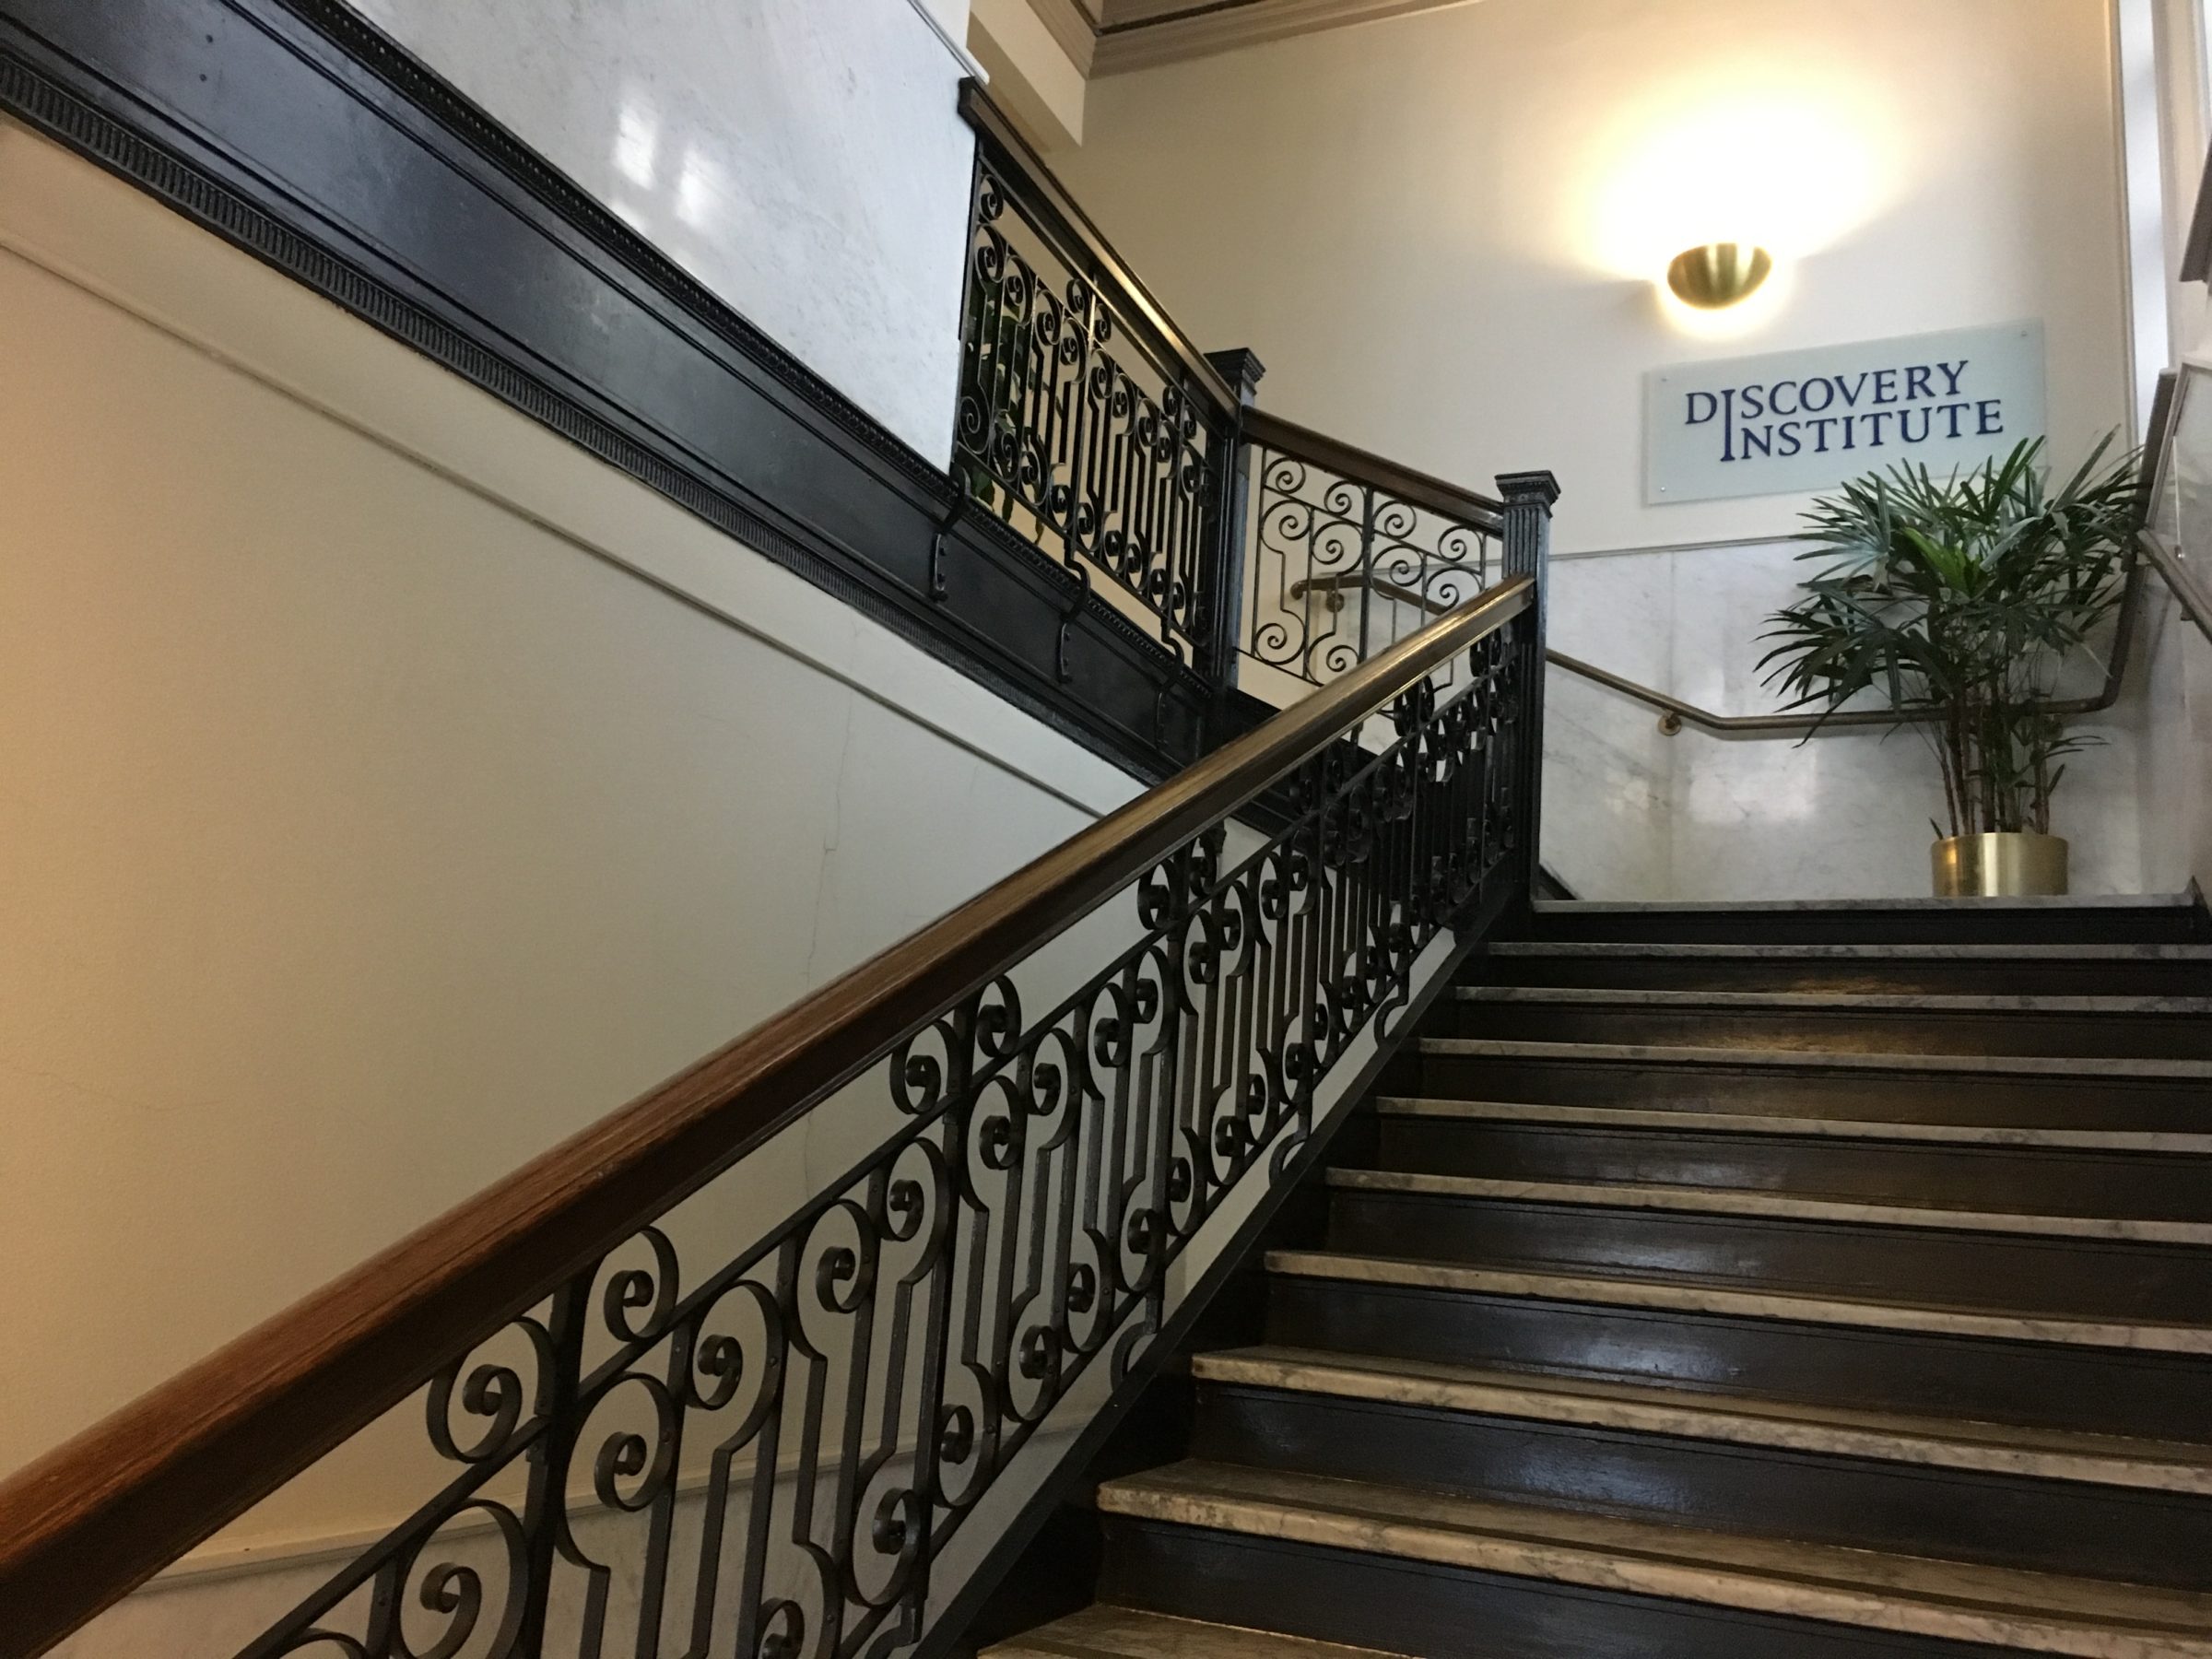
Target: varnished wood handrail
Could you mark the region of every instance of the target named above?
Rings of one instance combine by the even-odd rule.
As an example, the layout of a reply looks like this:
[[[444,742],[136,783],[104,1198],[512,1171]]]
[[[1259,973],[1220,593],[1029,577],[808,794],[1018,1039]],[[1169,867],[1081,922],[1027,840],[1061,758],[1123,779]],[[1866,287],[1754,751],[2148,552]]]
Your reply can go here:
[[[1387,493],[1449,518],[1468,522],[1494,535],[1501,529],[1501,502],[1429,474],[1420,472],[1254,407],[1243,415],[1243,434],[1248,441],[1281,452],[1291,458],[1311,461],[1335,471],[1356,484],[1375,486]]]
[[[0,1656],[35,1655],[183,1554],[422,1385],[437,1371],[876,1063],[894,1044],[1108,900],[1142,873],[1248,802],[1410,687],[1530,607],[1534,583],[1524,576],[1493,588],[1053,849],[1025,868],[539,1158],[18,1472],[0,1487]]]

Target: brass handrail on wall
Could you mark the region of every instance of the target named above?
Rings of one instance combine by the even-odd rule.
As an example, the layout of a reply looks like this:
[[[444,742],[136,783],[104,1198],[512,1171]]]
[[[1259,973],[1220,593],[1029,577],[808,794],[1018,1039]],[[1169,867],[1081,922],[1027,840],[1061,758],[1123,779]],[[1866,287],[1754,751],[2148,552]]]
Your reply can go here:
[[[1848,710],[1823,714],[1783,712],[1742,715],[1722,715],[1550,647],[1546,650],[1546,663],[1658,710],[1660,732],[1672,737],[1688,725],[1730,739],[1800,738],[1830,732],[1898,727],[1921,718],[1912,709]],[[2117,701],[2132,645],[2139,566],[2131,564],[2103,685],[2095,695],[2050,703],[2051,712],[2064,716],[2100,712]],[[1288,589],[1294,598],[1309,593],[1331,594],[1331,606],[1341,605],[1340,593],[1363,585],[1388,599],[1436,613],[1451,607],[1403,584],[1348,571],[1310,577]],[[2184,608],[2212,637],[2212,596],[2164,546],[2147,532],[2140,537],[2151,563],[2167,581]]]
[[[2212,591],[2188,565],[2180,554],[2155,533],[2146,529],[2138,535],[2138,542],[2147,559],[2160,576],[2183,612],[2208,639],[2212,641]]]

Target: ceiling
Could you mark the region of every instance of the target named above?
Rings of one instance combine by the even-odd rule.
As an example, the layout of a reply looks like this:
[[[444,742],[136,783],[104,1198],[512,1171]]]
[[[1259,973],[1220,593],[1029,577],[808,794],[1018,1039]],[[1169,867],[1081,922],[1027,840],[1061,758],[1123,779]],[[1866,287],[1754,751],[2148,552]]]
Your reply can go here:
[[[1089,76],[1112,75],[1302,33],[1463,4],[1471,0],[1030,0],[1034,8],[1077,65]]]

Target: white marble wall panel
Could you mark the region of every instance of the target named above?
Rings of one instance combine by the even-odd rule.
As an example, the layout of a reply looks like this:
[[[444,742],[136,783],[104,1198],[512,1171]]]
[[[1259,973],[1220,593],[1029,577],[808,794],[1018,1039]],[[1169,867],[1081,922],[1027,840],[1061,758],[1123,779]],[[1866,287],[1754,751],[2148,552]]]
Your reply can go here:
[[[1739,900],[1925,896],[1931,823],[1944,810],[1938,774],[1922,739],[1911,732],[1825,735],[1811,740],[1718,738],[1691,727],[1667,739],[1645,706],[1554,669],[1548,681],[1545,861],[1583,897],[1618,899]],[[1555,563],[1550,637],[1557,648],[1724,715],[1762,712],[1780,706],[1759,671],[1766,618],[1793,596],[1806,572],[1794,543],[1779,543],[1561,559]],[[2074,758],[2054,806],[2054,828],[2073,843],[2073,887],[2082,893],[2141,890],[2146,876],[2136,778],[2138,737],[2128,719],[2084,724],[2105,742]],[[2099,670],[2085,664],[2084,690]]]
[[[354,0],[356,6],[720,296],[935,462],[948,460],[958,367],[959,315],[973,145],[954,101],[965,64],[909,0]]]
[[[2144,810],[2144,863],[2148,881],[2176,890],[2192,879],[2212,882],[2212,646],[2159,583],[2153,582],[2144,618],[2138,672],[2132,677],[2122,707],[2134,715],[2140,740],[2139,790]],[[2212,387],[2206,382],[2212,371],[2186,365],[2167,484],[2153,526],[2195,571],[2212,571]]]
[[[1673,815],[1668,790],[1673,742],[1659,732],[1656,714],[1588,681],[1555,670],[1547,679],[1543,843],[1546,862],[1580,891],[1630,898],[1665,893],[1671,884]],[[1554,648],[1656,687],[1670,677],[1673,593],[1668,565],[1657,558],[1559,560],[1553,564],[1549,638]]]

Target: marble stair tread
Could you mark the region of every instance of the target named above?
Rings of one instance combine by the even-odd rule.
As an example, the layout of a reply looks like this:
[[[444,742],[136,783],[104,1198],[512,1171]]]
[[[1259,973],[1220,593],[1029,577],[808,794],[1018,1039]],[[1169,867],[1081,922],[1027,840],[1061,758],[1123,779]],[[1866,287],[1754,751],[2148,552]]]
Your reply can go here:
[[[982,1659],[1394,1659],[1381,1650],[1351,1647],[1240,1627],[1210,1623],[1100,1604],[983,1651]]]
[[[1800,1137],[2181,1155],[2212,1156],[2212,1133],[1979,1125],[1806,1117],[1785,1114],[1722,1112],[1666,1108],[1595,1107],[1415,1097],[1382,1097],[1374,1103],[1379,1114],[1571,1128]]]
[[[1643,1311],[1843,1326],[1913,1334],[2196,1356],[2212,1355],[2212,1326],[2157,1322],[2099,1320],[1892,1300],[1875,1301],[1808,1292],[1751,1289],[1677,1274],[1637,1277],[1480,1267],[1441,1262],[1318,1251],[1279,1250],[1267,1253],[1267,1269],[1278,1276]]]
[[[2212,1496],[2212,1445],[2150,1441],[1682,1389],[1289,1347],[1263,1346],[1196,1355],[1192,1369],[1202,1381],[1554,1424],[2024,1477]]]
[[[1104,1484],[1098,1505],[1110,1514],[1514,1577],[1911,1635],[2097,1659],[2212,1659],[2212,1595],[1700,1529],[1231,1465],[1191,1461]]]
[[[2212,945],[2168,944],[2071,945],[1916,944],[1738,944],[1634,941],[1498,941],[1487,946],[1488,954],[1500,957],[1645,959],[1672,959],[1719,960],[1789,959],[1938,961],[2212,961]]]
[[[2085,1216],[2049,1216],[1979,1209],[1908,1206],[1799,1195],[1762,1190],[1670,1185],[1512,1180],[1387,1171],[1331,1169],[1329,1185],[1343,1190],[1544,1206],[1666,1211],[1685,1214],[1856,1226],[1959,1230],[2023,1236],[2185,1246],[2212,1246],[2212,1223]]]
[[[1457,999],[1468,1002],[1715,1011],[1872,1013],[2100,1015],[2212,1015],[2212,997],[2182,995],[1956,994],[1924,993],[1803,993],[1522,986],[1459,986]]]
[[[1873,1053],[1673,1045],[1534,1041],[1457,1038],[1424,1038],[1418,1043],[1420,1053],[1448,1057],[1627,1064],[1651,1066],[1902,1073],[1967,1074],[1983,1077],[2035,1077],[2212,1083],[2212,1061],[1910,1053],[1900,1052]]]
[[[1579,916],[1618,914],[1649,917],[1668,915],[1847,913],[1896,911],[1944,914],[1986,913],[1996,911],[2041,912],[2134,910],[2156,912],[2192,910],[2203,901],[2200,893],[2191,888],[2164,893],[1950,898],[1920,896],[1794,900],[1626,900],[1535,899],[1531,907],[1536,915]]]

